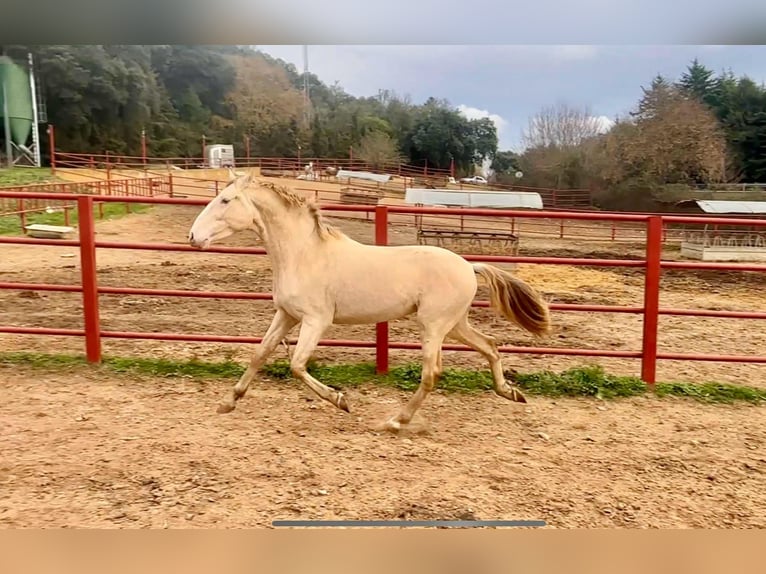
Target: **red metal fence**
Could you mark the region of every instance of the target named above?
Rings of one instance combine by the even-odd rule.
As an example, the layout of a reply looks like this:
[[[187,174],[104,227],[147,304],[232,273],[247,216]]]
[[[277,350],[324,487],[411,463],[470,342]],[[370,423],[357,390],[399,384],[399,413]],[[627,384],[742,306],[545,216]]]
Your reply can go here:
[[[414,187],[425,185],[446,186],[452,170],[398,163],[388,163],[376,166],[362,160],[351,158],[312,158],[247,157],[234,159],[236,168],[255,167],[260,168],[262,176],[290,177],[294,178],[310,176],[307,181],[334,181],[332,172],[328,168],[386,173],[401,178],[396,182],[404,189],[405,184]],[[103,170],[109,180],[114,170],[138,170],[148,174],[158,174],[173,167],[189,170],[184,176],[193,177],[194,168],[206,167],[203,158],[163,158],[128,156],[119,156],[111,154],[85,154],[56,151],[51,165],[54,171],[93,169]],[[470,190],[488,189],[539,193],[546,207],[573,209],[586,209],[592,206],[590,190],[584,189],[555,189],[493,183],[489,185],[464,184],[459,181],[449,186]],[[304,169],[310,162],[314,167],[310,175]]]
[[[766,271],[766,265],[663,261],[661,255],[663,222],[698,223],[705,218],[674,216],[565,212],[526,212],[471,209],[464,212],[476,216],[540,218],[639,222],[646,226],[646,254],[642,260],[472,255],[464,256],[470,261],[622,267],[641,268],[645,270],[643,307],[633,307],[605,305],[552,304],[553,312],[594,312],[639,314],[643,316],[643,332],[640,349],[625,351],[590,349],[502,346],[499,351],[506,353],[545,355],[592,356],[641,359],[641,379],[650,384],[655,383],[657,359],[757,363],[766,363],[766,356],[710,355],[661,352],[657,347],[659,315],[719,317],[747,319],[766,319],[766,312],[735,312],[731,311],[659,308],[660,277],[663,269],[688,269]],[[81,292],[83,300],[84,329],[70,329],[12,326],[0,326],[0,333],[85,337],[86,357],[93,362],[101,361],[101,338],[142,339],[211,342],[258,343],[262,339],[253,337],[141,332],[123,332],[102,330],[99,318],[99,294],[129,294],[151,296],[270,300],[272,293],[220,292],[109,287],[98,286],[96,249],[120,249],[182,251],[197,251],[187,245],[96,241],[93,208],[96,202],[117,202],[203,206],[208,200],[188,198],[156,198],[78,195],[71,198],[76,201],[79,217],[79,240],[52,240],[21,237],[0,237],[0,244],[77,246],[80,251],[81,284],[77,285],[61,285],[13,282],[0,282],[0,289]],[[446,215],[455,211],[447,208],[417,208],[406,206],[374,206],[324,205],[323,210],[335,212],[373,212],[376,244],[387,245],[388,214],[423,214]],[[419,349],[418,342],[394,342],[389,340],[387,323],[377,325],[375,341],[341,340],[322,340],[321,346],[361,347],[376,348],[378,371],[388,371],[388,349]],[[1,191],[0,198],[61,199],[59,194],[29,193]],[[212,247],[209,252],[265,255],[264,249]],[[720,224],[766,226],[766,221],[719,219]],[[444,350],[471,350],[463,345],[444,344]],[[473,306],[487,307],[488,301],[476,301]]]
[[[28,217],[51,210],[63,212],[63,225],[70,226],[71,212],[75,207],[74,197],[78,194],[120,196],[151,197],[161,195],[172,195],[172,175],[116,180],[35,184],[29,185],[0,187],[1,192],[22,192],[23,196],[16,198],[0,197],[0,217],[17,216],[22,230],[26,227]],[[55,194],[56,199],[41,199],[39,194]],[[99,216],[103,217],[103,203],[99,202]]]
[[[234,164],[237,168],[251,167],[288,173],[295,175],[303,173],[306,165],[311,163],[315,172],[322,172],[328,168],[380,172],[406,177],[445,178],[451,175],[451,170],[431,167],[426,164],[419,166],[395,162],[389,162],[377,166],[363,160],[354,158],[280,157],[234,157]],[[206,158],[121,156],[107,153],[103,154],[91,154],[71,153],[56,151],[52,164],[54,169],[71,168],[104,169],[138,169],[174,166],[189,169],[209,167]]]

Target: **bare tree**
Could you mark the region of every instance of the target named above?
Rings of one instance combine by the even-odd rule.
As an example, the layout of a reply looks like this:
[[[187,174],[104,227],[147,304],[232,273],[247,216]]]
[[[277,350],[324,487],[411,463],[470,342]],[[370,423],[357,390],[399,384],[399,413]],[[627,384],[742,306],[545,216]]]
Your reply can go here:
[[[603,130],[600,120],[592,115],[588,107],[573,107],[563,102],[555,105],[542,108],[539,112],[529,119],[528,125],[522,134],[523,143],[528,149],[541,148],[551,148],[566,149],[576,147],[588,140],[600,134]]]

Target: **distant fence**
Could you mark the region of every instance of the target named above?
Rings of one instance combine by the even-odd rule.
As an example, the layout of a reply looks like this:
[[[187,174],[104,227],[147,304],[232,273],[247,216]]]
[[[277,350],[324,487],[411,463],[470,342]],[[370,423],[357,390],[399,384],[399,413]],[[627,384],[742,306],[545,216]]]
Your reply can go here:
[[[269,157],[240,157],[234,159],[235,168],[258,168],[264,177],[280,177],[303,178],[307,181],[332,182],[336,181],[334,174],[337,170],[365,171],[394,175],[393,181],[383,185],[387,189],[400,189],[403,194],[405,187],[429,186],[471,190],[490,189],[501,191],[526,191],[539,193],[546,208],[589,209],[592,205],[590,190],[584,189],[557,189],[493,183],[486,185],[463,183],[458,180],[453,184],[448,180],[455,175],[451,170],[431,167],[426,164],[419,166],[402,163],[385,163],[377,166],[356,158],[326,158],[304,157],[287,158]],[[100,154],[69,153],[56,151],[51,165],[54,170],[103,170],[108,177],[130,177],[129,172],[141,172],[147,175],[158,175],[164,170],[181,169],[190,171],[210,167],[203,158],[121,156],[108,153]],[[354,186],[362,185],[359,180],[352,180]],[[305,171],[308,164],[312,166],[311,171]]]
[[[565,218],[551,219],[525,216],[511,217],[472,216],[470,211],[463,208],[451,208],[448,213],[433,215],[395,213],[391,215],[391,224],[414,225],[417,230],[424,228],[469,232],[507,233],[548,239],[636,243],[646,242],[645,225],[630,221],[588,221]],[[107,179],[94,179],[85,174],[85,181],[8,187],[0,189],[4,191],[23,191],[29,193],[85,194],[103,196],[154,197],[192,197],[209,198],[218,194],[227,180],[214,176],[203,176],[195,170],[168,170],[163,168],[132,173],[112,169],[108,172],[96,167],[99,173],[91,175]],[[359,180],[340,183],[341,190],[330,186],[319,188],[319,182],[302,180],[295,185],[296,190],[323,204],[348,204],[343,189],[353,189],[374,199],[371,205],[404,206],[404,185],[400,182],[381,184]],[[713,238],[744,236],[758,231],[763,234],[762,228],[755,226],[744,229],[730,230],[717,223],[720,215],[703,215],[706,224],[664,223],[662,235],[662,243],[677,243],[700,234],[707,224],[706,236]],[[0,216],[18,216],[23,230],[29,216],[51,209],[64,211],[64,225],[69,225],[69,215],[74,206],[71,202],[26,198],[0,200]],[[546,200],[545,209],[575,211],[582,209],[575,206],[585,201],[579,191],[544,190],[532,188]],[[346,211],[336,216],[371,220],[371,211]]]
[[[453,175],[449,169],[433,168],[424,163],[423,167],[404,163],[388,162],[377,165],[358,159],[349,158],[283,157],[239,157],[234,159],[234,168],[250,167],[284,173],[293,177],[305,172],[306,165],[313,164],[313,170],[319,174],[330,176],[333,169],[342,169],[356,171],[369,171],[407,177],[420,177],[445,179]],[[215,167],[208,165],[204,158],[172,157],[146,157],[117,155],[108,153],[102,154],[92,154],[72,153],[56,151],[52,164],[54,169],[65,168],[109,169],[154,169],[164,167],[177,167],[188,170]]]

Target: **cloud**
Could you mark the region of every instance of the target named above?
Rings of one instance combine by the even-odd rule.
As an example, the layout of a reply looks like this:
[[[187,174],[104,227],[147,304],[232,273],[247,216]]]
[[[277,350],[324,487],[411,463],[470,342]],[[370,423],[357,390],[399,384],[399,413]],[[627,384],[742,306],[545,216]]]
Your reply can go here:
[[[601,133],[606,133],[611,130],[615,123],[612,119],[604,115],[600,115],[595,117],[596,121],[598,122]]]
[[[474,107],[461,104],[457,106],[457,110],[465,117],[470,120],[485,118],[489,118],[495,125],[497,130],[499,142],[499,149],[506,149],[508,147],[504,141],[504,136],[507,135],[507,129],[509,126],[509,122],[500,115],[491,113],[487,110],[484,110]]]
[[[576,61],[589,60],[595,58],[599,53],[598,47],[594,45],[555,45],[551,46],[541,46],[543,53],[548,52],[555,60],[570,61]]]
[[[570,60],[584,60],[593,58],[597,56],[599,51],[597,47],[593,45],[562,45],[560,46],[553,46],[554,53],[563,59]]]

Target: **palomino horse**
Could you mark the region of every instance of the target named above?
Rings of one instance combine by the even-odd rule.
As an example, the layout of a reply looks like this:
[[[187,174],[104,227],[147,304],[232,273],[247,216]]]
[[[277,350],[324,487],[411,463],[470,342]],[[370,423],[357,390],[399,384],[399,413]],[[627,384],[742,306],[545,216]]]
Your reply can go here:
[[[253,181],[251,174],[236,178],[198,214],[187,237],[191,245],[202,249],[236,232],[252,229],[262,237],[273,267],[273,301],[276,311],[270,326],[255,351],[245,372],[218,407],[218,413],[230,412],[247,390],[257,372],[269,356],[294,327],[300,323],[299,337],[290,361],[292,374],[321,397],[344,411],[350,412],[346,398],[308,374],[306,365],[325,331],[333,324],[367,324],[391,321],[415,314],[420,333],[423,362],[421,384],[407,404],[383,426],[394,432],[408,424],[442,373],[441,348],[445,337],[450,337],[476,350],[489,361],[496,394],[516,402],[527,402],[521,392],[505,380],[500,356],[493,339],[469,325],[468,314],[478,287],[477,274],[489,284],[492,309],[531,333],[540,336],[550,331],[549,310],[540,295],[528,285],[500,268],[485,264],[472,264],[451,251],[433,246],[376,246],[359,243],[325,222],[316,204],[272,183]]]

